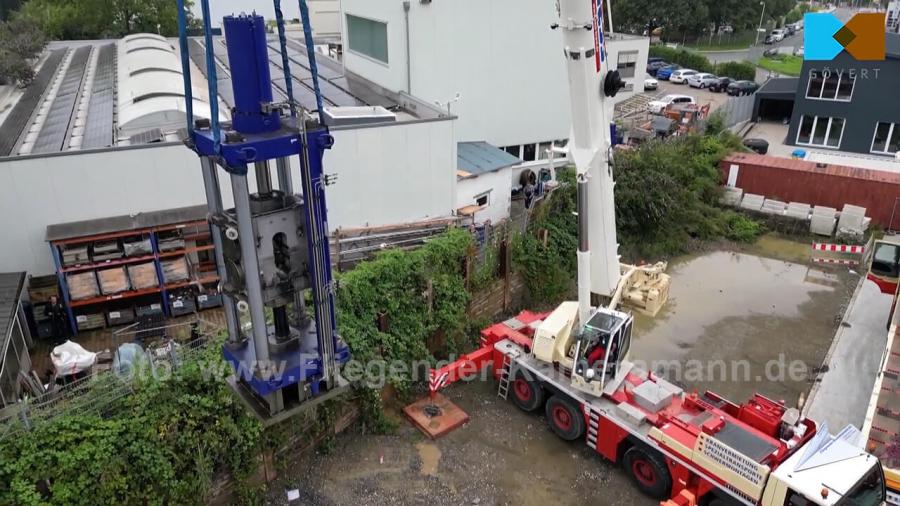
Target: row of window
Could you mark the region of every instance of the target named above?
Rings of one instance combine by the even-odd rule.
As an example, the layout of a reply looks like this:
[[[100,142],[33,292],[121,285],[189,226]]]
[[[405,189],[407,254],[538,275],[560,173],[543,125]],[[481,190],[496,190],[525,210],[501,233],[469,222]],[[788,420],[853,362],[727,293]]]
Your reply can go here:
[[[806,98],[817,99],[843,101],[850,101],[852,96],[855,83],[855,76],[849,72],[843,72],[839,73],[818,73],[810,77],[806,94]]]
[[[839,149],[845,125],[845,119],[836,117],[810,116],[804,115],[801,119],[796,141],[797,145],[804,145]],[[877,122],[870,151],[877,154],[893,155],[900,152],[900,123]]]
[[[566,140],[557,140],[531,144],[506,146],[501,148],[508,153],[526,162],[531,162],[539,160],[545,160],[549,159],[549,152],[555,147],[565,147],[568,141]],[[553,158],[562,158],[562,155],[556,154]]]

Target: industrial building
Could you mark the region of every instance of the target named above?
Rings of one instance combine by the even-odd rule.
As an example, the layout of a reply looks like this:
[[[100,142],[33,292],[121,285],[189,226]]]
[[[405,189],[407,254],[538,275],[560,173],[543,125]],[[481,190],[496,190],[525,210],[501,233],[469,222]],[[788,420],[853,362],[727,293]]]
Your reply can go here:
[[[402,91],[438,105],[458,118],[454,131],[456,143],[485,142],[523,161],[510,172],[512,190],[518,189],[522,169],[534,170],[545,165],[552,148],[565,146],[571,125],[565,62],[560,53],[561,34],[550,27],[558,18],[554,3],[541,0],[500,0],[496,1],[460,0],[452,2],[405,2],[385,0],[343,0],[343,60],[348,73],[362,76],[389,90]],[[627,86],[606,104],[611,118],[614,105],[642,91],[650,39],[617,33],[606,33],[607,58],[620,72]],[[465,170],[465,161],[461,159],[456,168]]]
[[[36,81],[24,90],[4,89],[0,111],[0,209],[10,218],[1,225],[5,240],[0,248],[0,270],[47,274],[55,271],[46,236],[49,225],[195,206],[206,200],[196,156],[181,145],[179,131],[185,127],[185,105],[178,42],[151,34],[133,34],[121,40],[52,43],[38,65]],[[326,107],[377,108],[383,121],[365,125],[343,124],[332,126],[336,146],[326,154],[326,169],[338,179],[329,189],[329,225],[332,229],[396,224],[452,215],[455,208],[455,170],[454,117],[404,92],[394,92],[354,75],[344,73],[340,63],[320,56],[318,66]],[[194,113],[198,118],[210,116],[202,40],[189,40]],[[293,40],[288,41],[295,96],[308,107],[314,99],[309,68],[300,54],[305,47]],[[214,38],[221,119],[226,119],[232,103],[229,64],[222,38]],[[269,53],[276,101],[285,97],[281,55],[277,44],[270,40]],[[223,181],[225,196],[231,195],[228,181]]]

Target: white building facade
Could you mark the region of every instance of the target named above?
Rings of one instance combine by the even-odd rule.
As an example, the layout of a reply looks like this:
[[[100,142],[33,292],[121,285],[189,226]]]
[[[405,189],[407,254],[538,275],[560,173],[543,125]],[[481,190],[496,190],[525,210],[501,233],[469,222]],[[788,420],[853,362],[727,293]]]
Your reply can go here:
[[[344,63],[347,70],[360,75],[390,90],[405,91],[424,100],[439,103],[459,118],[456,126],[457,142],[486,141],[528,162],[539,159],[552,142],[568,138],[570,126],[569,101],[561,34],[549,26],[559,20],[553,0],[462,0],[429,2],[390,0],[342,0],[344,31]],[[650,39],[616,34],[608,38],[609,61],[617,66],[628,87],[620,92],[610,106],[642,90]]]

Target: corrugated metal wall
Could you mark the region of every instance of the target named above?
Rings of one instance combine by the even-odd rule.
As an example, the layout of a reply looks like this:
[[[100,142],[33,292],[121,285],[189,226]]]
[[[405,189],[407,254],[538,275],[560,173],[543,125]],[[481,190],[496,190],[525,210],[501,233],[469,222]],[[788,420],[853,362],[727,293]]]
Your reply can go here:
[[[900,174],[845,166],[829,165],[820,166],[814,162],[751,154],[734,154],[724,159],[720,164],[724,184],[733,165],[739,166],[736,186],[747,192],[788,202],[798,202],[833,207],[839,210],[847,203],[867,208],[867,214],[876,224],[890,229],[896,200],[900,198]],[[897,228],[900,223],[900,206],[898,209],[893,228]]]

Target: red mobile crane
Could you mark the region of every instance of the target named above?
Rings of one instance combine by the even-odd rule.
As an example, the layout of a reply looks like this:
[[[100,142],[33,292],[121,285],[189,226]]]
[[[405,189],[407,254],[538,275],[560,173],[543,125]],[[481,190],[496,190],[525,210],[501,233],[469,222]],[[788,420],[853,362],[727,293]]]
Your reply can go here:
[[[563,30],[573,122],[567,155],[577,170],[579,239],[578,260],[578,302],[564,302],[550,313],[525,312],[481,331],[481,348],[431,373],[431,396],[405,408],[406,414],[426,433],[436,438],[465,423],[467,416],[437,393],[442,387],[489,369],[498,383],[498,394],[526,411],[544,410],[551,430],[566,441],[580,440],[605,458],[622,465],[638,489],[667,506],[758,504],[772,506],[795,505],[879,505],[885,498],[883,470],[877,458],[863,451],[860,432],[850,425],[835,436],[791,408],[758,394],[739,405],[711,392],[692,394],[656,375],[638,368],[628,360],[634,317],[615,308],[635,268],[622,277],[616,250],[612,173],[609,156],[609,127],[603,102],[622,86],[616,70],[604,70],[603,13],[596,0],[557,0],[560,22],[551,27]],[[591,291],[613,297],[609,307],[591,308]],[[592,244],[601,254],[591,256]]]

